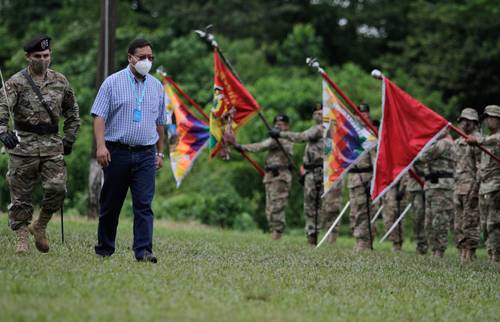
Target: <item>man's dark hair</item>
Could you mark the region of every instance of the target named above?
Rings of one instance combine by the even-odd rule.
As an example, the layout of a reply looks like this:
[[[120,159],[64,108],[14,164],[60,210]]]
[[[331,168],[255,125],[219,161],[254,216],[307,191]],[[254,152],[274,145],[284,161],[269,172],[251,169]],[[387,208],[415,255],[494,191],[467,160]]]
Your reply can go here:
[[[151,43],[147,40],[145,39],[139,38],[137,39],[136,39],[131,42],[130,43],[128,47],[128,54],[132,54],[131,55],[135,54],[135,50],[138,48],[142,48],[148,46],[152,49],[153,49],[153,47]]]

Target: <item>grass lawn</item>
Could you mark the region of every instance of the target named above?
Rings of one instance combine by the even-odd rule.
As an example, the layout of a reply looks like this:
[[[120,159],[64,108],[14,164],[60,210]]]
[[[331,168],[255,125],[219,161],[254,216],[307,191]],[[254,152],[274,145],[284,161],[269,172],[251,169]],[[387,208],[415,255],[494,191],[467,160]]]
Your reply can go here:
[[[489,264],[482,249],[475,264],[460,266],[455,250],[450,247],[444,259],[440,260],[416,255],[412,244],[406,243],[402,254],[391,253],[389,244],[375,244],[376,251],[359,254],[352,253],[353,239],[341,238],[335,246],[325,245],[318,250],[313,250],[305,244],[305,237],[296,233],[287,235],[279,242],[271,242],[269,236],[258,232],[223,231],[205,227],[156,222],[154,251],[159,259],[159,264],[136,263],[131,252],[131,221],[123,218],[119,228],[117,253],[113,257],[103,260],[96,257],[93,251],[96,236],[96,222],[72,219],[66,221],[66,245],[60,242],[58,219],[50,223],[51,251],[47,254],[39,254],[32,243],[30,256],[15,256],[14,251],[14,234],[8,229],[6,216],[2,213],[0,220],[0,321],[500,321],[500,265]]]

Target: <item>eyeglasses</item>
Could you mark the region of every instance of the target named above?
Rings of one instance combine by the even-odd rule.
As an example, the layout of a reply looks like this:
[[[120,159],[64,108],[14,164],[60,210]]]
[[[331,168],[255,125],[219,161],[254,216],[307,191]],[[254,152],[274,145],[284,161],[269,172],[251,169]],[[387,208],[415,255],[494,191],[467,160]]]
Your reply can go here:
[[[154,56],[152,55],[140,55],[142,56],[131,55],[137,58],[139,59],[137,60],[141,60],[148,59],[149,61],[153,61],[154,60]]]

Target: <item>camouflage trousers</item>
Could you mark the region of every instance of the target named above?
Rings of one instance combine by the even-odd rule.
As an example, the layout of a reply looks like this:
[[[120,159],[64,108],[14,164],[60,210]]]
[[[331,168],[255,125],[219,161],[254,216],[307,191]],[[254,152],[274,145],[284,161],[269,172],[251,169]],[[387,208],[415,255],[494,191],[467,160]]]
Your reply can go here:
[[[318,168],[311,172],[306,173],[304,180],[304,206],[305,228],[306,235],[309,236],[319,231],[320,228],[327,229],[331,226],[339,214],[341,205],[341,189],[340,187],[330,190],[322,199],[323,191],[323,184],[322,169]],[[336,228],[330,233],[334,235],[337,234],[338,230]]]
[[[41,204],[41,211],[47,214],[51,214],[61,208],[65,195],[66,173],[64,159],[62,155],[39,157],[10,155],[8,168],[7,179],[10,189],[11,202],[9,206],[9,225],[11,229],[16,230],[22,226],[27,225],[31,222],[34,210],[32,197],[34,188],[40,178],[43,190],[43,198]]]
[[[383,202],[383,219],[384,227],[386,232],[390,229],[395,222],[397,220],[404,209],[405,205],[402,200],[399,202],[399,206],[398,208],[397,193],[397,189],[390,189],[384,197]],[[403,220],[394,229],[388,237],[388,240],[392,241],[395,244],[402,244],[404,239],[403,234]]]
[[[428,240],[428,243],[432,251],[440,251],[444,252],[446,250],[448,243],[448,232],[450,221],[450,216],[453,212],[453,191],[444,189],[429,189],[425,191],[425,201],[426,205],[425,210],[425,228]]]
[[[342,199],[341,187],[340,185],[331,189],[322,199],[321,222],[321,228],[325,230],[325,232],[328,230],[340,214]],[[340,227],[340,221],[336,226],[331,233],[333,235],[337,235],[339,230],[338,227]]]
[[[266,201],[266,213],[269,226],[271,231],[276,231],[281,233],[284,231],[286,222],[285,218],[285,214],[286,206],[288,202],[289,193],[291,186],[291,180],[276,179],[265,183]]]
[[[417,252],[423,254],[427,253],[428,246],[425,229],[425,202],[424,191],[410,191],[408,194],[408,202],[412,204],[412,211],[413,237],[416,243],[416,248]]]
[[[480,195],[480,205],[481,215],[484,219],[484,224],[486,227],[486,244],[488,253],[490,256],[495,255],[500,255],[500,191]],[[480,223],[483,224],[483,221]]]
[[[354,188],[349,188],[350,198],[350,224],[353,237],[357,239],[368,243],[375,239],[376,232],[375,225],[371,225],[370,221],[374,214],[371,200],[364,186],[359,186]],[[371,239],[370,236],[370,229],[371,231]]]
[[[313,235],[319,231],[320,218],[321,214],[321,197],[323,193],[323,188],[322,175],[321,168],[317,168],[313,170],[315,171],[306,172],[304,179],[304,207],[305,231],[307,236]]]
[[[477,196],[473,197],[466,195],[458,194],[454,194],[455,215],[454,224],[454,228],[455,242],[458,249],[478,249],[480,238],[480,219],[478,205],[478,200]]]

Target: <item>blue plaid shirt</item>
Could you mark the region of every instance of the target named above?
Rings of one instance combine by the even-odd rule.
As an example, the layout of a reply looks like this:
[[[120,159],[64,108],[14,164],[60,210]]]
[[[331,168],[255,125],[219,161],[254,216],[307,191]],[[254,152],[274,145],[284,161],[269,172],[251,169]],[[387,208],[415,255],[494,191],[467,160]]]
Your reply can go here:
[[[147,74],[144,81],[139,81],[136,79],[128,66],[128,67],[106,78],[99,90],[91,110],[91,115],[102,117],[105,121],[105,140],[131,145],[155,145],[159,138],[156,127],[165,124],[165,93],[161,82],[152,76]],[[140,109],[141,118],[139,122],[134,122],[134,109]],[[138,108],[137,104],[137,96],[141,96],[144,89],[144,99]]]

